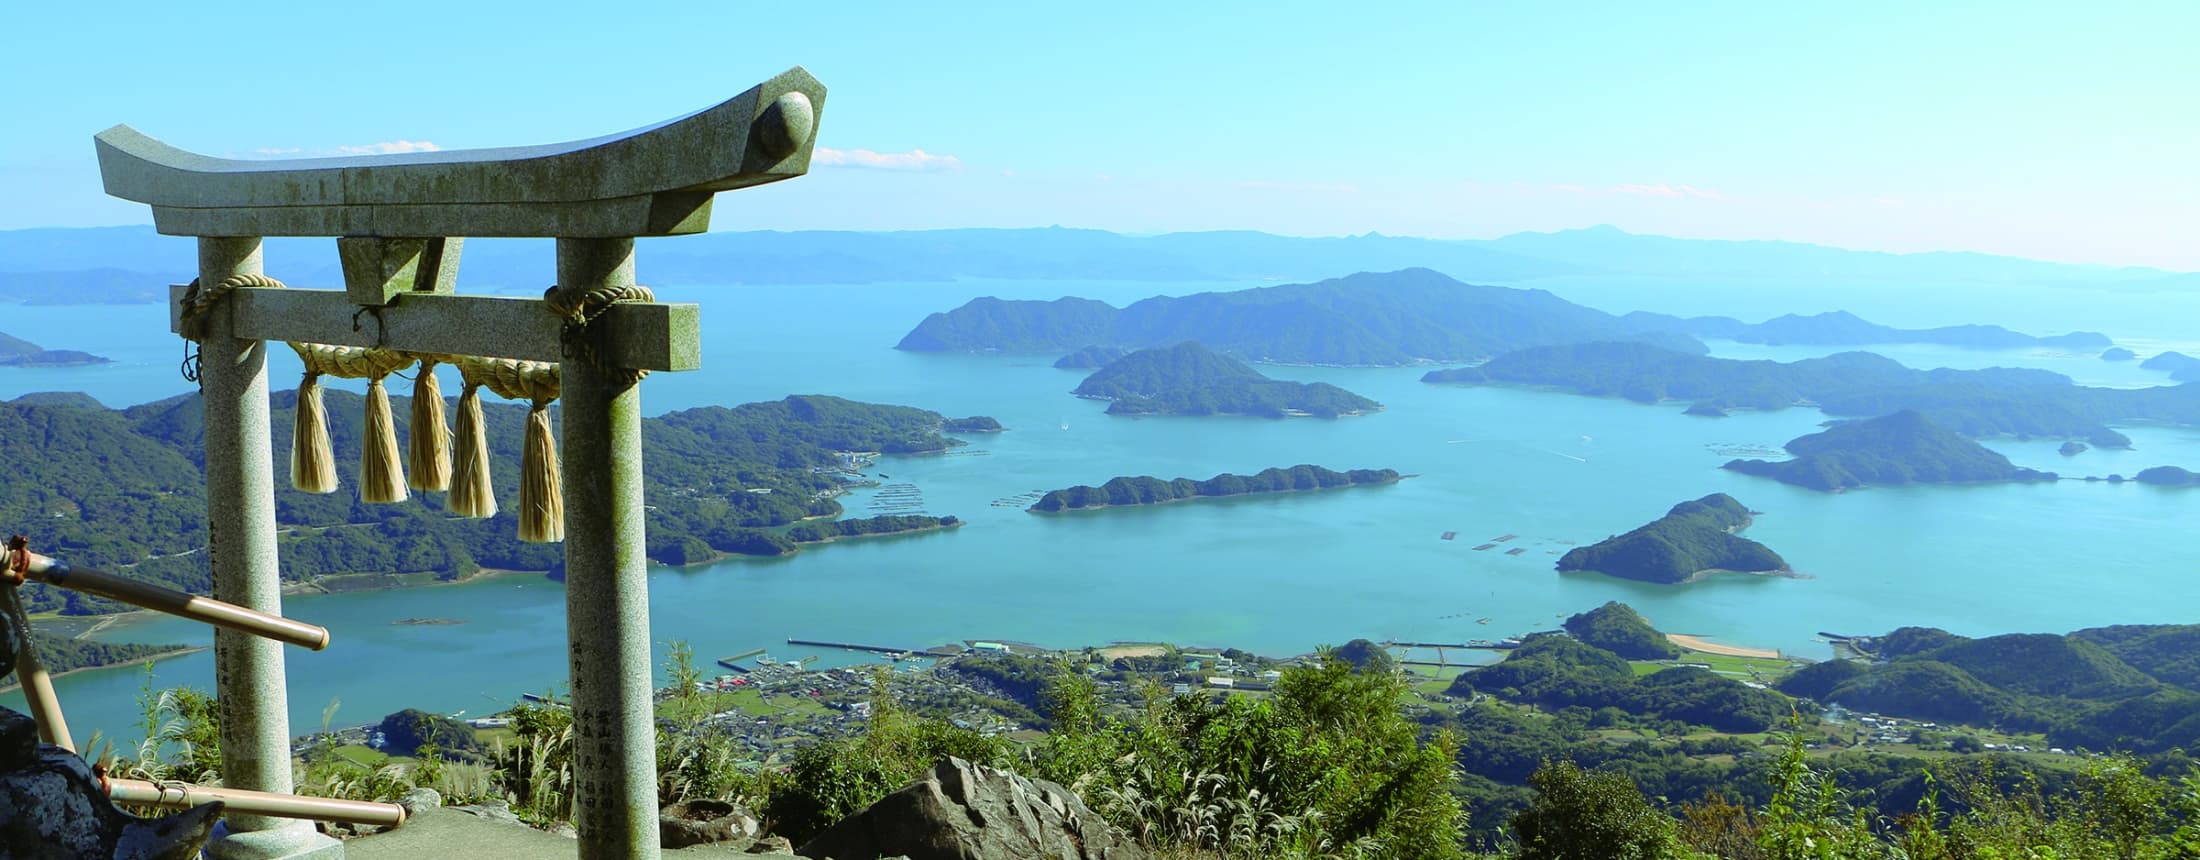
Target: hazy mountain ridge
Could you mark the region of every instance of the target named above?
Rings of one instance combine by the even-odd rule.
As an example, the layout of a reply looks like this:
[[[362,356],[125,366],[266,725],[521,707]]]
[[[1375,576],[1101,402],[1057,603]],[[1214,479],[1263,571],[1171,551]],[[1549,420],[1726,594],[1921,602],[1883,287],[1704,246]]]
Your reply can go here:
[[[1699,337],[1769,345],[1862,345],[1904,343],[1929,343],[1981,349],[2008,349],[2039,346],[2049,346],[2077,350],[2100,350],[2113,344],[2108,336],[2094,332],[2077,332],[2048,336],[2027,335],[1996,325],[1967,324],[1921,329],[1903,329],[1869,322],[1843,310],[1810,315],[1789,314],[1754,324],[1723,316],[1680,317],[1636,310],[1621,318],[1644,331],[1672,331]]]
[[[1524,232],[1487,240],[1448,240],[1368,234],[1345,237],[1293,237],[1246,231],[1187,232],[1145,236],[1060,227],[899,231],[744,231],[641,240],[642,278],[649,284],[812,284],[1004,278],[1181,281],[1307,281],[1364,271],[1427,267],[1464,280],[1506,284],[1567,275],[1615,274],[1678,277],[2074,284],[2145,290],[2183,288],[2200,276],[2149,269],[2073,265],[1969,253],[1891,254],[1790,242],[1685,239],[1636,234],[1603,226],[1544,233]],[[163,301],[166,284],[190,281],[196,257],[192,238],[156,235],[150,226],[0,230],[0,301],[103,304]],[[548,239],[472,239],[467,242],[461,264],[461,282],[476,289],[538,289],[554,281],[554,256]],[[342,283],[332,242],[325,239],[269,238],[265,245],[270,274],[295,285],[335,286]]]
[[[1426,268],[1359,274],[1319,282],[1144,299],[1119,310],[1091,300],[1017,301],[980,297],[954,310],[927,316],[896,347],[916,351],[1072,351],[1095,345],[1147,348],[1196,341],[1215,351],[1252,361],[1362,366],[1396,366],[1427,362],[1471,360],[1529,346],[1596,340],[1640,341],[1699,355],[1707,351],[1699,341],[1679,333],[1635,331],[1615,316],[1566,301],[1545,291],[1467,284]]]
[[[2108,425],[2147,422],[2200,425],[2200,384],[2131,389],[2078,386],[2067,376],[2039,369],[2007,368],[1916,370],[1874,353],[1855,351],[1790,362],[1728,359],[1676,353],[1637,343],[1584,343],[1529,348],[1501,355],[1481,365],[1435,371],[1422,376],[1425,383],[1546,385],[1589,396],[1614,396],[1649,404],[1670,398],[1697,401],[1702,407],[1773,409],[1809,404],[1835,416],[1870,417],[1917,409],[1942,426],[1972,437],[2003,436],[2082,439],[2098,447],[2128,447],[2131,441]]]

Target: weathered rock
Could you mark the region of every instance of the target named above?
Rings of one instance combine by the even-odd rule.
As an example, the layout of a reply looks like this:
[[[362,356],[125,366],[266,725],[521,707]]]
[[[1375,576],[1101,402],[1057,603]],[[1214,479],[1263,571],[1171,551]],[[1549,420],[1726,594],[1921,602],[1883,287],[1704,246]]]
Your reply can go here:
[[[479,804],[472,804],[449,807],[450,810],[476,816],[487,820],[521,826],[526,824],[510,808],[509,803],[499,798]]]
[[[20,714],[0,707],[0,860],[184,860],[197,856],[224,808],[221,803],[208,803],[162,819],[142,819],[122,811],[109,802],[88,765],[81,758],[60,748],[37,743],[35,722]]]
[[[405,793],[398,801],[398,805],[403,808],[408,818],[417,816],[441,809],[443,797],[436,790],[429,788],[415,788]]]
[[[773,835],[761,838],[749,848],[749,852],[755,854],[780,854],[793,855],[794,847],[789,839],[783,836]]]
[[[664,848],[678,848],[707,843],[733,843],[737,847],[745,848],[756,840],[760,829],[757,820],[733,804],[715,800],[696,799],[680,802],[664,808],[660,814],[660,841]]]
[[[1090,810],[1076,795],[1060,785],[949,757],[922,778],[836,824],[798,849],[801,856],[839,860],[869,860],[897,854],[920,860],[1144,860],[1146,853]]]

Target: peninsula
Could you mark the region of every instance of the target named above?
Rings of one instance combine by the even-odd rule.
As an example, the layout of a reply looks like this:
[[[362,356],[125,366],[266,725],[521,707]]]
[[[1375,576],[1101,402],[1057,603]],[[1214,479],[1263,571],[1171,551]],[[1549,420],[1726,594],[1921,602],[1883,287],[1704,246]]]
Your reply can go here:
[[[55,367],[110,363],[110,359],[75,350],[49,350],[23,339],[0,333],[0,366],[27,367]]]
[[[1877,418],[1839,423],[1824,431],[1796,438],[1784,446],[1795,458],[1784,461],[1735,459],[1722,468],[1821,491],[1836,491],[1875,484],[1956,483],[2055,480],[2056,474],[2014,466],[2005,456],[1939,426],[1916,411],[1906,410]]]
[[[994,432],[999,422],[980,416],[955,420],[928,410],[798,394],[775,401],[682,410],[642,420],[642,447],[650,512],[646,554],[653,562],[691,564],[731,554],[784,555],[802,545],[836,538],[953,527],[951,516],[845,519],[839,502],[866,454],[939,454],[965,444],[948,433]],[[0,403],[0,466],[19,479],[0,483],[0,520],[38,524],[34,542],[70,548],[66,560],[89,568],[129,570],[138,579],[201,594],[210,587],[203,515],[205,484],[194,454],[202,449],[201,405],[193,394],[114,411],[75,393],[40,393]],[[553,572],[562,567],[562,547],[518,541],[513,516],[526,405],[490,402],[482,406],[502,514],[482,520],[452,518],[433,494],[416,505],[366,507],[348,490],[317,496],[277,484],[277,526],[314,539],[284,541],[278,549],[285,585],[365,590],[468,578],[486,570]],[[27,611],[87,615],[122,611],[123,606],[81,593],[41,587],[22,591]],[[272,397],[271,446],[277,463],[288,457],[295,394],[279,391]],[[331,427],[362,425],[362,397],[333,389],[324,394]],[[409,420],[409,398],[395,397],[400,433]]]
[[[1113,478],[1100,486],[1081,485],[1047,492],[1026,510],[1044,513],[1120,506],[1151,505],[1196,499],[1259,494],[1314,491],[1359,486],[1394,484],[1403,477],[1393,469],[1356,469],[1344,472],[1303,464],[1288,468],[1269,468],[1253,475],[1221,474],[1205,481],[1186,478],[1167,480],[1146,476]]]
[[[1749,509],[1727,494],[1714,494],[1674,506],[1666,515],[1633,531],[1567,552],[1557,563],[1557,570],[1597,572],[1622,578],[1661,584],[1687,583],[1719,571],[1764,574],[1793,573],[1785,560],[1764,545],[1735,534],[1753,521]]]
[[[1117,359],[1086,378],[1073,392],[1080,397],[1110,400],[1109,415],[1248,415],[1276,418],[1302,416],[1332,418],[1381,410],[1381,404],[1328,383],[1305,383],[1270,379],[1241,361],[1214,352],[1195,342],[1186,342],[1172,347],[1140,350]]]
[[[2166,371],[2172,380],[2180,382],[2200,382],[2200,358],[2196,358],[2174,351],[2165,351],[2149,358],[2138,365],[2144,369]]]
[[[1524,347],[1600,340],[1645,342],[1697,355],[1708,349],[1685,333],[1641,330],[1608,313],[1568,302],[1546,291],[1466,284],[1424,267],[1379,273],[1366,272],[1320,282],[1146,299],[1120,309],[1094,300],[1010,301],[986,296],[949,312],[931,314],[903,338],[895,348],[907,351],[1064,353],[1096,345],[1136,348],[1168,346],[1191,340],[1249,361],[1350,366],[1394,366],[1479,359]]]

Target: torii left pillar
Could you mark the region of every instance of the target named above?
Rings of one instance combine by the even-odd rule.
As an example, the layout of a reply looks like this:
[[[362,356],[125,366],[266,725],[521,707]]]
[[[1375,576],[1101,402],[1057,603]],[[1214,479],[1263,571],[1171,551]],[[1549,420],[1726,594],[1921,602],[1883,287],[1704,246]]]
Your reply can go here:
[[[208,314],[205,338],[200,348],[200,382],[203,402],[209,544],[214,598],[277,616],[282,613],[276,531],[265,341],[236,338],[231,314],[226,306]],[[224,786],[288,794],[293,785],[283,644],[230,630],[215,630],[215,665]],[[338,860],[345,856],[341,842],[319,833],[310,821],[229,814],[205,852],[213,860]],[[232,276],[262,274],[261,240],[256,237],[201,237],[199,241],[199,282],[214,285]]]

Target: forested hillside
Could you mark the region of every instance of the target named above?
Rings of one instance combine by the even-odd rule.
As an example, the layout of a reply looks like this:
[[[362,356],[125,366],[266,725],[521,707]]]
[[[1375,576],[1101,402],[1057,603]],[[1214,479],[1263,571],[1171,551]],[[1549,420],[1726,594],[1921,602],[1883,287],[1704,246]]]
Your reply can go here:
[[[1863,710],[1923,719],[2042,732],[2057,746],[2096,750],[2117,749],[2154,753],[2200,748],[2200,662],[2195,662],[2193,646],[2200,643],[2200,625],[2132,625],[2089,629],[2066,635],[2016,633],[1972,640],[1930,628],[1902,628],[1884,636],[1855,640],[1855,648],[1877,659],[1872,662],[1836,661],[1812,665],[1781,682],[1780,689],[1791,694]]]
[[[82,398],[38,395],[0,404],[0,467],[23,478],[0,483],[0,516],[28,535],[36,549],[79,565],[116,571],[205,593],[209,576],[205,552],[202,410],[195,394],[115,411]],[[940,433],[948,419],[922,409],[861,403],[824,396],[796,396],[777,401],[687,410],[643,421],[651,558],[676,564],[704,560],[716,553],[780,554],[795,543],[775,530],[808,517],[837,515],[845,452],[917,453],[943,450],[961,443]],[[362,398],[330,390],[326,398],[332,440],[347,479],[337,492],[321,496],[291,490],[278,472],[276,501],[283,575],[291,582],[343,574],[467,576],[480,569],[553,570],[563,561],[561,546],[518,542],[515,518],[525,406],[492,402],[483,407],[500,514],[485,520],[456,519],[444,513],[442,493],[423,493],[404,503],[374,506],[359,501],[350,477],[360,446]],[[104,601],[41,586],[25,590],[30,611],[102,612],[116,608]],[[273,398],[273,462],[287,463],[295,393],[278,391]],[[409,401],[395,397],[399,434],[408,433]]]

